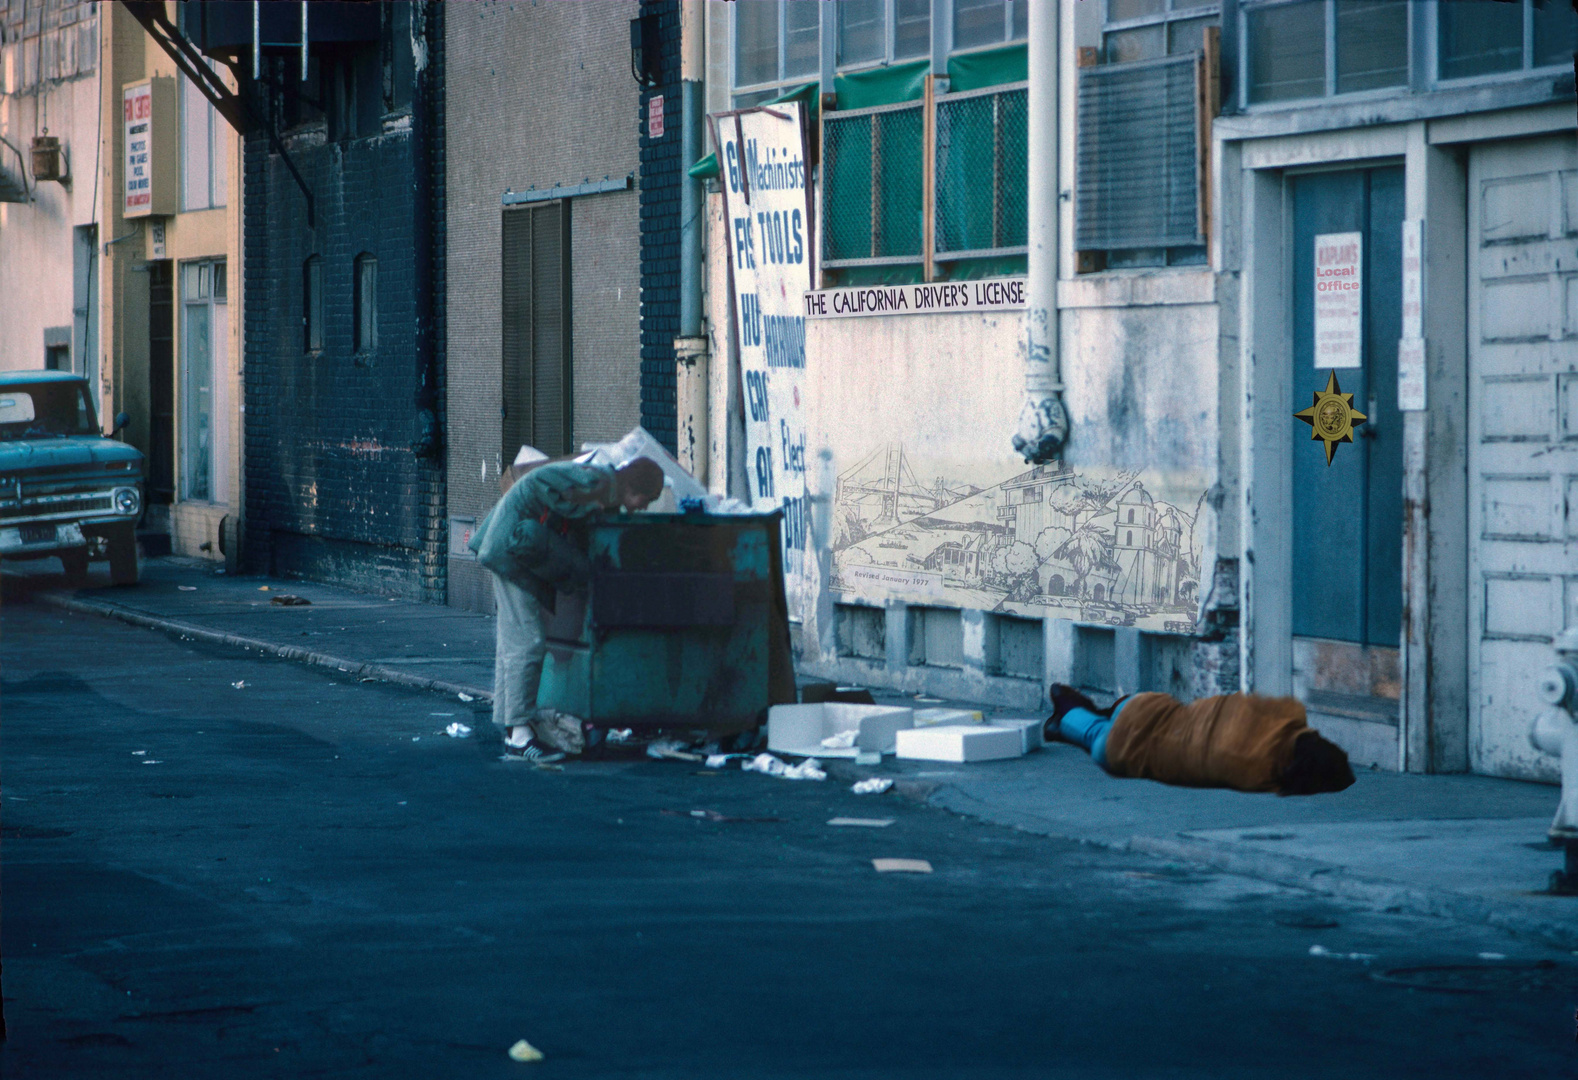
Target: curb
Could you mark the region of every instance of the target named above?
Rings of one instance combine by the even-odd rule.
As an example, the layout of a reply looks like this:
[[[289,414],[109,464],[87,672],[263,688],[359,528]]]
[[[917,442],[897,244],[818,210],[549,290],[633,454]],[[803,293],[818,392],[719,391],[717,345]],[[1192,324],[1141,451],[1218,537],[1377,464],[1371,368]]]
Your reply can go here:
[[[484,704],[492,701],[491,691],[438,679],[423,677],[382,665],[346,659],[302,648],[214,630],[193,624],[134,611],[117,605],[48,592],[35,593],[32,599],[62,610],[114,619],[133,625],[229,647],[252,650],[309,665],[323,667],[364,678],[372,678],[414,689],[432,691],[453,695],[465,694]]]
[[[1156,857],[1211,866],[1224,871],[1361,903],[1382,911],[1401,911],[1471,923],[1482,923],[1519,934],[1535,935],[1568,949],[1578,948],[1578,904],[1573,922],[1556,921],[1483,898],[1435,888],[1416,886],[1354,873],[1335,865],[1299,857],[1241,850],[1217,842],[1133,836],[1122,847]]]
[[[1578,901],[1574,905],[1574,919],[1569,922],[1550,919],[1534,912],[1474,896],[1352,873],[1337,865],[1300,857],[1241,849],[1220,842],[1135,835],[1123,840],[1099,839],[1053,831],[1043,822],[1022,815],[988,816],[978,800],[954,788],[948,786],[929,793],[925,801],[947,811],[1043,835],[1111,850],[1132,852],[1166,860],[1211,867],[1224,872],[1334,897],[1385,912],[1404,912],[1492,926],[1514,933],[1535,936],[1566,949],[1578,950]]]

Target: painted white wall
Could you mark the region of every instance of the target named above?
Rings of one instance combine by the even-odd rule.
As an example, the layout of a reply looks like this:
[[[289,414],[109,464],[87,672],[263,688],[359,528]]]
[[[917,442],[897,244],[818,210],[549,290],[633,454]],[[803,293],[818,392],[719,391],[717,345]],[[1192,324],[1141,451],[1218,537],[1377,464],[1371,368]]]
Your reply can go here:
[[[100,143],[98,79],[96,74],[59,83],[44,83],[36,97],[32,92],[0,95],[0,135],[23,153],[34,198],[32,203],[0,203],[0,370],[42,369],[44,361],[44,328],[73,325],[73,228],[94,222],[94,189]],[[51,181],[32,186],[30,142],[44,128],[61,139],[71,172],[70,186]],[[6,169],[14,175],[19,167],[15,154],[0,145]],[[72,356],[78,371],[82,370],[82,357]]]

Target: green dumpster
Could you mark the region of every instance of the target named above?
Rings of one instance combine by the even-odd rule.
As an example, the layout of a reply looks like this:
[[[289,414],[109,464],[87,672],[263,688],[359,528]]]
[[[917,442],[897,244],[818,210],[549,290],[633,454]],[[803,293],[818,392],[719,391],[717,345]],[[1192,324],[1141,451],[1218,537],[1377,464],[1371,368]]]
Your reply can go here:
[[[733,515],[684,514],[626,514],[593,523],[588,550],[594,573],[585,593],[559,595],[555,613],[545,624],[548,646],[537,703],[610,728],[651,725],[705,728],[724,733],[757,726],[769,704],[794,702],[795,690],[782,571],[781,514]]]

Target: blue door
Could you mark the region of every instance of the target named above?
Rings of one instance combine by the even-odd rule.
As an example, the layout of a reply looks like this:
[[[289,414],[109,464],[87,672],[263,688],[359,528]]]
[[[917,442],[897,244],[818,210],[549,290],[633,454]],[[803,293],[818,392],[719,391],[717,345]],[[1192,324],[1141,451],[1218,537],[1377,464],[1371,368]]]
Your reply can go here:
[[[1354,445],[1341,444],[1329,467],[1322,442],[1310,440],[1310,429],[1289,416],[1286,433],[1293,441],[1293,635],[1397,649],[1400,644],[1403,488],[1402,415],[1397,408],[1397,343],[1401,334],[1401,225],[1404,207],[1404,175],[1401,166],[1297,176],[1291,180],[1294,234],[1293,267],[1294,325],[1290,399],[1298,409],[1311,405],[1313,391],[1325,388],[1329,371],[1314,366],[1314,245],[1316,235],[1355,232],[1362,234],[1362,367],[1335,372],[1343,393],[1353,393],[1353,407],[1370,418],[1356,430]]]

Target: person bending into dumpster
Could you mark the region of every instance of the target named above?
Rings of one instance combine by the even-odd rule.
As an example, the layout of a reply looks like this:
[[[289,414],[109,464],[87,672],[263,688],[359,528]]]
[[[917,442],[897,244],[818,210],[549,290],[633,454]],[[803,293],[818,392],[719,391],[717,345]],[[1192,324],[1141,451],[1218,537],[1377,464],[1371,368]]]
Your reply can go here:
[[[1172,785],[1297,795],[1342,791],[1356,780],[1344,751],[1307,726],[1304,705],[1296,699],[1237,694],[1205,698],[1186,705],[1162,693],[1140,693],[1119,699],[1111,708],[1103,709],[1069,686],[1054,683],[1049,694],[1055,711],[1045,724],[1046,739],[1070,742],[1088,751],[1096,763],[1113,776],[1150,779]]]
[[[557,718],[540,715],[536,701],[546,647],[541,614],[554,611],[557,592],[575,592],[590,581],[586,520],[605,510],[642,510],[662,494],[664,475],[659,465],[649,458],[638,458],[618,468],[567,461],[539,465],[516,480],[478,527],[469,546],[493,576],[496,605],[496,647],[493,722],[503,735],[506,757],[544,764],[564,759],[564,751],[543,738],[542,726]],[[565,748],[578,749],[581,740],[580,721],[574,720],[574,731],[555,732],[548,737]]]

